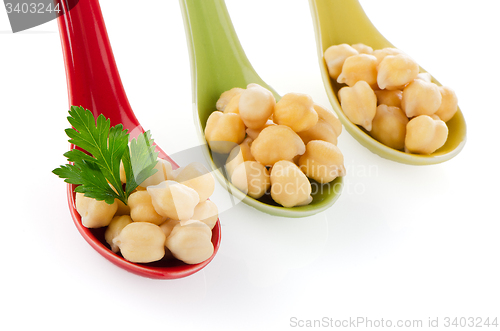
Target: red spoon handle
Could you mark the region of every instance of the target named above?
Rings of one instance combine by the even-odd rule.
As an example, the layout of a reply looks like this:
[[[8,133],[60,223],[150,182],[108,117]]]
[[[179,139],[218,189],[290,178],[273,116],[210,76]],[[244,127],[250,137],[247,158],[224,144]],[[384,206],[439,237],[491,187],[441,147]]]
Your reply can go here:
[[[61,4],[65,14],[57,17],[66,69],[69,100],[70,105],[81,106],[92,111],[96,118],[100,113],[111,120],[111,126],[121,123],[130,131],[140,126],[140,125],[132,110],[121,81],[112,50],[98,0],[82,0],[69,11],[68,0],[62,0]]]

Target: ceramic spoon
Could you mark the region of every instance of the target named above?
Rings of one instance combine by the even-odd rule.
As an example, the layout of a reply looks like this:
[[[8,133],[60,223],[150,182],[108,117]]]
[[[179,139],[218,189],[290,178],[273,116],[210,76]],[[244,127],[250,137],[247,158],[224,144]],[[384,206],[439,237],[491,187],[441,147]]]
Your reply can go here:
[[[340,177],[328,184],[314,186],[319,189],[313,191],[313,202],[306,206],[287,208],[278,205],[267,195],[258,200],[252,198],[237,189],[224,177],[225,173],[223,169],[227,156],[221,157],[215,153],[211,153],[204,137],[205,124],[209,116],[215,109],[215,105],[221,93],[234,87],[246,88],[249,83],[257,83],[273,92],[277,100],[281,97],[259,77],[248,60],[240,44],[223,0],[209,0],[205,1],[191,0],[180,0],[181,8],[183,15],[191,61],[193,94],[194,112],[194,117],[198,130],[199,136],[204,146],[204,151],[214,170],[215,175],[221,184],[238,199],[255,208],[272,215],[287,217],[303,217],[313,215],[326,209],[332,205],[340,195],[344,179]]]
[[[137,136],[144,131],[139,123],[132,110],[121,82],[108,37],[98,0],[82,0],[72,9],[68,13],[66,5],[64,7],[66,14],[58,17],[58,23],[65,62],[70,106],[74,105],[81,106],[92,111],[95,117],[101,114],[110,119],[112,126],[121,123],[131,132],[131,136]],[[145,277],[163,279],[172,279],[184,277],[193,274],[207,265],[214,258],[220,243],[220,225],[219,220],[213,230],[212,239],[215,250],[211,258],[199,264],[189,265],[175,259],[163,260],[147,264],[138,264],[129,262],[109,249],[104,239],[104,229],[90,229],[83,226],[80,217],[75,207],[74,185],[68,185],[67,189],[69,206],[75,225],[81,234],[92,247],[103,256],[116,265],[126,270]],[[157,146],[160,157],[171,162],[174,168],[178,168],[177,164],[171,159]]]
[[[466,137],[466,123],[460,108],[454,117],[448,121],[449,134],[445,145],[430,155],[421,155],[406,153],[390,148],[374,139],[353,123],[344,115],[337,97],[337,93],[341,86],[329,76],[327,67],[323,59],[324,51],[330,46],[344,43],[351,44],[362,43],[377,49],[394,46],[380,34],[370,21],[357,0],[310,0],[310,6],[313,19],[317,43],[318,54],[323,81],[329,98],[333,108],[348,132],[364,146],[373,152],[387,159],[403,163],[415,165],[423,165],[440,163],[449,160],[458,154],[465,145]],[[433,82],[440,85],[436,79],[432,78]],[[426,71],[421,68],[422,73]]]

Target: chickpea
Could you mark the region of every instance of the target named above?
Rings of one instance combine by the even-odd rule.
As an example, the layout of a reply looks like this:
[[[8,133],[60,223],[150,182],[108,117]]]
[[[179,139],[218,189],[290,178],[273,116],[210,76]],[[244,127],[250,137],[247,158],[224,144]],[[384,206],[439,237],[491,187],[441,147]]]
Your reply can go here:
[[[116,216],[125,215],[130,215],[130,208],[129,206],[124,204],[121,200],[117,199],[115,199],[115,203],[116,202],[118,206],[117,210],[114,215]]]
[[[239,114],[239,101],[241,96],[241,92],[240,94],[234,96],[229,102],[224,109],[223,113],[234,113]]]
[[[159,226],[160,228],[164,233],[167,239],[173,229],[173,228],[181,221],[177,220],[168,219],[160,225]]]
[[[246,89],[241,94],[239,101],[239,112],[242,120],[247,127],[253,129],[258,129],[263,127],[273,112],[276,101],[273,94],[265,88],[257,84],[249,84]]]
[[[123,163],[120,159],[120,180],[122,184],[125,183],[126,183],[126,175]]]
[[[132,222],[131,216],[126,215],[121,216],[115,216],[111,221],[105,231],[105,238],[106,242],[110,245],[112,251],[116,253],[119,252],[119,247],[113,243],[113,239],[117,237],[124,227]]]
[[[200,263],[210,258],[214,252],[214,248],[211,239],[212,232],[207,224],[197,220],[191,220],[187,221],[182,221],[174,227],[171,233],[165,242],[166,246],[172,253],[174,257],[188,264],[195,264]]]
[[[438,87],[436,84],[427,82],[422,80],[415,80],[404,88],[401,105],[407,116],[409,118],[421,115],[432,115],[438,110],[441,104],[442,97]]]
[[[167,239],[170,234],[172,230],[180,221],[176,220],[172,220],[168,219],[163,223],[159,226],[160,228],[164,233]],[[173,258],[173,254],[170,251],[166,246],[166,240],[165,243],[165,252],[164,259],[168,259]]]
[[[297,206],[304,206],[310,204],[313,200],[312,196],[310,196],[312,195],[308,196],[308,198],[302,202],[296,205]]]
[[[269,173],[265,166],[255,161],[246,161],[236,167],[231,177],[231,181],[234,186],[251,197],[257,199],[263,196],[270,187],[270,182]]]
[[[399,54],[397,55],[389,55],[383,58],[378,67],[377,83],[380,89],[397,90],[401,89],[416,78],[419,72],[419,66],[415,61],[405,54]]]
[[[239,114],[231,113],[223,113],[219,111],[214,111],[209,117],[206,124],[205,133],[205,137],[212,151],[216,153],[227,154],[237,144],[241,143],[244,139],[246,134],[245,131],[245,126]]]
[[[377,58],[377,67],[385,57],[389,55],[394,55],[405,54],[404,52],[396,48],[389,47],[387,48],[380,49],[378,50],[374,50],[372,54],[373,55]]]
[[[180,221],[176,220],[169,220],[171,219],[167,220],[159,226],[160,228],[164,233],[167,239],[170,234],[172,230]],[[165,252],[164,259],[167,259],[174,258],[173,254],[170,251],[166,246],[166,240],[165,243]]]
[[[327,141],[336,145],[337,143],[337,138],[340,134],[342,130],[342,125],[336,116],[330,111],[324,108],[319,105],[315,104],[314,108],[318,114],[318,121],[316,125],[309,129],[298,133],[298,134],[306,145],[310,140],[320,140]]]
[[[155,169],[157,170],[156,173],[149,177],[145,180],[138,186],[140,186],[144,188],[151,185],[156,185],[168,179],[171,179],[172,167],[171,163],[166,160],[159,158],[158,157],[157,162],[157,163],[154,168]]]
[[[216,109],[219,111],[224,111],[227,105],[233,98],[234,97],[241,94],[242,93],[244,89],[237,87],[236,87],[224,92],[223,92],[216,103]]]
[[[425,115],[421,115],[412,119],[408,122],[406,130],[405,147],[409,153],[430,154],[432,153],[444,145],[447,139],[448,133],[448,129],[445,123],[440,119]]]
[[[403,92],[400,90],[377,90],[373,92],[375,92],[377,99],[377,105],[386,104],[384,105],[401,108],[401,104],[402,96]]]
[[[367,45],[360,43],[356,43],[358,44],[354,44],[351,46],[359,52],[357,53],[364,54],[372,54],[373,52],[373,48]]]
[[[306,153],[299,158],[299,168],[304,172],[306,176],[313,179],[322,184],[331,182],[336,178],[340,176],[344,176],[346,171],[345,169],[343,156],[339,148],[333,144],[325,141],[313,140],[306,145]]]
[[[450,120],[454,116],[458,109],[458,100],[456,95],[454,91],[450,88],[446,86],[439,87],[442,98],[441,104],[435,114],[443,121],[446,122]]]
[[[431,82],[432,81],[432,77],[429,73],[425,72],[421,72],[423,73],[419,73],[415,79],[418,79],[423,80],[427,82]]]
[[[408,119],[403,111],[399,108],[382,104],[377,107],[376,114],[372,122],[372,129],[370,133],[371,136],[385,145],[398,150],[403,150],[405,141],[406,131],[406,126],[408,122]]]
[[[364,81],[368,83],[372,88],[376,88],[377,84],[377,60],[375,56],[367,54],[361,54],[357,55],[354,55],[346,59],[342,68],[342,71],[337,80],[338,83],[344,83],[351,87],[359,81]]]
[[[194,212],[192,219],[200,221],[208,225],[210,229],[213,229],[218,219],[218,209],[216,204],[210,200],[205,201],[200,203],[195,207]]]
[[[377,101],[376,95],[370,86],[365,81],[359,81],[352,87],[344,87],[340,89],[338,93],[342,109],[351,122],[355,124],[360,125],[370,132],[372,125],[372,121],[376,113]]]
[[[327,122],[334,130],[338,138],[342,131],[342,125],[340,121],[333,112],[325,108],[320,105],[315,103],[313,107],[316,111],[318,115],[318,118],[323,120]]]
[[[285,207],[291,207],[306,204],[312,201],[311,196],[312,189],[309,181],[303,172],[301,171],[297,165],[289,161],[284,160],[275,163],[271,171],[270,177],[271,181],[271,195],[274,201]]]
[[[236,167],[240,164],[246,161],[255,161],[255,159],[251,153],[250,147],[253,140],[250,138],[245,138],[245,140],[239,145],[232,149],[227,158],[225,168],[229,178],[231,178],[233,172]]]
[[[139,183],[139,186],[145,189],[148,185],[155,185],[163,181],[171,178],[172,166],[168,161],[157,157],[157,163],[154,168],[154,169],[158,170],[154,174],[145,180],[141,183]],[[123,163],[124,162],[120,161],[120,179],[122,183],[126,183],[126,174]],[[129,147],[130,149],[130,142]]]
[[[264,126],[262,128],[256,129],[247,128],[246,130],[247,136],[253,140],[255,140],[260,133],[263,129],[269,126],[276,125],[272,120],[268,120]]]
[[[357,50],[351,46],[347,44],[341,44],[339,45],[335,45],[331,46],[325,51],[324,56],[325,61],[328,68],[329,73],[330,77],[336,80],[340,74],[345,60],[349,57],[358,54]]]
[[[83,193],[77,192],[75,200],[76,208],[81,217],[82,224],[88,228],[97,228],[107,226],[111,221],[118,208],[116,201],[112,204],[109,204],[104,201],[97,200],[92,198],[86,197]]]
[[[120,167],[119,165],[120,173],[120,181],[123,183],[121,184],[126,183],[126,175],[123,163],[120,159]],[[129,140],[128,145],[129,150],[131,142]]]
[[[176,220],[187,220],[191,218],[194,212],[194,209],[199,202],[199,194],[193,189],[185,185],[169,180],[168,180],[155,186],[149,186],[146,191],[151,195],[153,206],[157,213],[163,216]]]
[[[132,222],[124,227],[116,238],[113,239],[113,243],[118,246],[124,258],[130,262],[139,263],[146,263],[161,260],[165,254],[165,244],[166,236],[159,226],[151,223],[143,222]]]
[[[265,128],[251,145],[251,153],[257,161],[266,166],[271,166],[275,163],[281,160],[292,160],[297,155],[305,153],[305,145],[299,136],[292,129],[287,126],[281,125],[275,125]]]
[[[158,225],[162,224],[167,218],[166,216],[163,216],[157,213],[153,205],[151,196],[148,191],[137,191],[129,195],[128,202],[129,207],[130,205],[130,215],[133,221],[138,222],[147,222],[152,223]]]
[[[289,93],[284,95],[276,105],[274,109],[273,120],[279,125],[285,125],[289,127],[295,132],[299,132],[307,130],[313,127],[318,122],[318,115],[314,108],[314,103],[311,97],[307,94],[295,93]]]
[[[330,124],[328,124],[324,119],[319,119],[316,125],[310,129],[298,133],[298,134],[305,144],[313,140],[321,140],[329,142],[335,145],[337,144],[337,136],[335,131]]]
[[[183,184],[193,189],[198,193],[200,201],[204,201],[208,199],[213,193],[215,188],[215,181],[209,170],[201,163],[197,162],[193,162],[182,168],[181,168],[180,172],[176,173],[175,180],[179,183]]]

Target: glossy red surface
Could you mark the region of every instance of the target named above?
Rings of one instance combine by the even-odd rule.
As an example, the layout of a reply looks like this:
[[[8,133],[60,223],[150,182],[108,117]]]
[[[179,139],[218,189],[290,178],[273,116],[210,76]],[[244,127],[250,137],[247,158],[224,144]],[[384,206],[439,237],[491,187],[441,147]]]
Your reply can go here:
[[[59,28],[66,70],[68,89],[69,105],[81,106],[92,111],[95,117],[101,114],[110,119],[112,125],[121,124],[135,137],[144,131],[131,108],[121,81],[112,51],[98,0],[82,0],[68,12],[67,5],[64,0],[62,4],[66,13],[57,19]],[[69,208],[75,224],[79,232],[94,249],[107,259],[116,265],[128,271],[144,277],[163,279],[175,279],[185,277],[202,269],[213,259],[220,245],[220,222],[218,221],[212,232],[212,242],[214,246],[214,254],[207,260],[199,264],[189,265],[174,259],[167,259],[147,264],[139,264],[126,261],[121,255],[113,253],[109,248],[104,239],[104,229],[88,229],[82,225],[80,216],[76,210],[74,189],[74,185],[68,185],[68,198]],[[158,156],[171,162],[174,169],[179,166],[157,146]]]

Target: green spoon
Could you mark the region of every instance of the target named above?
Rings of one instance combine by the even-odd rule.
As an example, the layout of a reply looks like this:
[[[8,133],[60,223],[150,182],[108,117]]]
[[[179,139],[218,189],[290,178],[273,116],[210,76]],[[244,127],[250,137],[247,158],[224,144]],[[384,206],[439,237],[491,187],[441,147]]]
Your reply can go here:
[[[458,154],[464,147],[466,140],[466,123],[460,108],[454,117],[448,121],[449,134],[445,145],[430,155],[420,155],[407,153],[390,148],[374,139],[347,118],[341,108],[337,96],[338,91],[342,86],[330,78],[326,64],[323,58],[324,51],[330,46],[344,43],[351,44],[362,43],[377,49],[394,46],[380,34],[370,21],[357,0],[309,0],[315,30],[320,68],[325,88],[333,108],[348,132],[365,147],[384,158],[407,164],[418,165],[436,164],[449,160]],[[433,83],[441,85],[436,79],[432,78]]]
[[[194,116],[200,138],[203,143],[205,156],[209,159],[217,179],[234,197],[255,208],[272,215],[286,217],[304,217],[312,215],[327,209],[337,200],[341,193],[344,180],[340,177],[330,183],[321,185],[311,180],[313,191],[313,200],[309,205],[286,208],[277,204],[267,195],[257,200],[250,197],[236,188],[226,179],[224,167],[227,156],[222,156],[210,151],[204,137],[205,124],[209,116],[215,110],[215,105],[221,93],[234,87],[246,88],[249,83],[256,83],[270,90],[279,101],[280,96],[258,76],[244,53],[233,26],[225,4],[223,0],[180,0],[190,54],[193,91]]]

